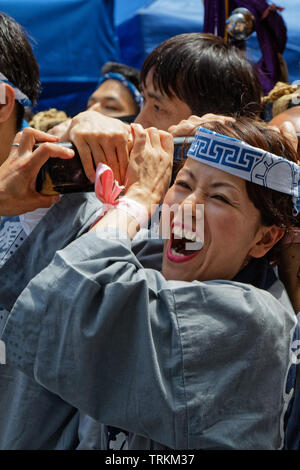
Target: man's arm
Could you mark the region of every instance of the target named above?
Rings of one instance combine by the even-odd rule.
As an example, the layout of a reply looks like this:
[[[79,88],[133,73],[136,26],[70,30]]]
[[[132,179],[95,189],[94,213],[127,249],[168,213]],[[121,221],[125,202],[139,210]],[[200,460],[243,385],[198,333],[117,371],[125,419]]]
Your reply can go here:
[[[26,128],[23,133],[17,135],[15,142],[18,146],[13,147],[9,156],[0,168],[0,216],[10,216],[17,215],[43,207],[49,207],[59,199],[59,195],[55,196],[45,196],[38,193],[35,188],[37,174],[42,166],[50,157],[70,158],[74,155],[74,151],[54,144],[53,142],[57,142],[58,138],[37,130],[30,128]],[[46,142],[33,152],[32,151],[36,142]]]

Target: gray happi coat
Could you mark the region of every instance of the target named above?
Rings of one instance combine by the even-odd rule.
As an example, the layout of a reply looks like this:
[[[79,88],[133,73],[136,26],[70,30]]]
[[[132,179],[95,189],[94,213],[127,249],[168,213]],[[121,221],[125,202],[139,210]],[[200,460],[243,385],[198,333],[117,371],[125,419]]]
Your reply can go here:
[[[199,282],[166,281],[159,271],[151,268],[152,248],[154,253],[161,240],[146,242],[134,250],[145,255],[146,270],[133,252],[129,238],[117,239],[113,230],[89,232],[71,243],[67,248],[57,252],[53,260],[27,284],[22,285],[17,299],[9,283],[0,291],[2,304],[10,312],[2,338],[6,345],[7,361],[35,380],[47,390],[106,426],[101,427],[103,448],[154,449],[168,448],[181,449],[279,449],[283,444],[283,418],[291,396],[286,394],[286,380],[291,361],[291,346],[296,325],[295,315],[281,283],[269,277],[268,291],[258,287],[242,272],[239,280]],[[264,278],[266,268],[261,267],[257,274]]]

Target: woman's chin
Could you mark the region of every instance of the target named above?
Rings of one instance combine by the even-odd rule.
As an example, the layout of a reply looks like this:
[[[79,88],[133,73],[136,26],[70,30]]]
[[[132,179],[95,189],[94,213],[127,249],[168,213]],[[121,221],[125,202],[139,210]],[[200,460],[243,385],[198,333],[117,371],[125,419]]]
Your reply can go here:
[[[169,281],[171,280],[176,281],[186,281],[188,282],[192,280],[190,279],[189,279],[187,275],[181,272],[178,272],[178,271],[166,268],[165,270],[163,267],[162,273],[165,279]]]
[[[166,280],[173,280],[192,281],[196,279],[195,264],[195,259],[200,252],[202,252],[202,248],[196,251],[192,251],[189,253],[185,252],[184,254],[176,252],[176,250],[172,249],[172,245],[169,240],[165,242],[163,255],[162,272]],[[199,267],[199,263],[196,263],[198,272]]]
[[[163,260],[162,269],[162,273],[165,279],[168,280],[189,281],[195,280],[195,278],[192,273],[190,273],[185,267],[183,270],[183,266],[179,263],[178,264],[174,263],[170,263],[169,260],[165,259]]]

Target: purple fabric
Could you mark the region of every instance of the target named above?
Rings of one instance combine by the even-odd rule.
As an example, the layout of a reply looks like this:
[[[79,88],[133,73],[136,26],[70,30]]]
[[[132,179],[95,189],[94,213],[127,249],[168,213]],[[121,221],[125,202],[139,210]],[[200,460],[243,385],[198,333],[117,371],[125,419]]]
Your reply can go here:
[[[286,45],[287,37],[287,33],[286,26],[280,14],[276,11],[270,11],[266,18],[261,21],[261,16],[270,4],[264,0],[229,0],[229,12],[231,12],[236,8],[243,7],[248,9],[254,15],[257,38],[262,54],[261,59],[255,64],[255,68],[261,83],[264,93],[267,94],[274,86],[280,77],[280,65],[278,53],[283,53]],[[203,31],[215,34],[215,27],[217,27],[216,32],[217,35],[224,37],[225,21],[225,0],[205,0],[204,4],[205,8],[204,26]]]
[[[204,15],[204,24],[203,31],[209,33],[215,34],[215,27],[217,28],[216,35],[224,37],[225,29],[225,0],[204,0],[204,6],[205,10]],[[234,0],[229,0],[229,12],[236,8]]]

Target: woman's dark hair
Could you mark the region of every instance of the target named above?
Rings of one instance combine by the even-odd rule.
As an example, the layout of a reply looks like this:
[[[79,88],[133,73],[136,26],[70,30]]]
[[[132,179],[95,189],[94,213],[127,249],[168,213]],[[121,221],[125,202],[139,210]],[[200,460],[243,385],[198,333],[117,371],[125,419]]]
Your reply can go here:
[[[40,85],[39,68],[30,44],[22,27],[13,19],[0,11],[0,72],[4,74],[10,82],[17,86],[24,94],[26,94],[33,104],[37,101]],[[17,130],[20,130],[24,114],[24,108],[20,103],[16,101],[17,111],[17,122],[16,124]]]
[[[147,75],[153,67],[154,72],[153,77],[153,85],[163,93],[170,97],[174,95],[187,104],[195,115],[201,116],[206,113],[222,114],[234,116],[244,115],[253,117],[261,112],[261,102],[262,92],[260,84],[252,66],[239,49],[229,45],[220,37],[204,33],[190,33],[175,36],[165,41],[153,50],[144,62],[141,71],[141,84],[145,85]]]
[[[241,140],[253,146],[272,153],[297,163],[297,152],[286,137],[269,126],[264,122],[242,117],[235,121],[224,124],[220,122],[209,122],[201,124],[201,126],[211,129],[221,134]],[[292,196],[246,181],[247,192],[250,199],[261,214],[262,224],[266,226],[275,225],[284,228],[287,232],[300,224],[300,218],[293,215],[293,207]],[[276,254],[281,248],[281,244],[279,241],[269,253],[269,258],[276,259]]]

